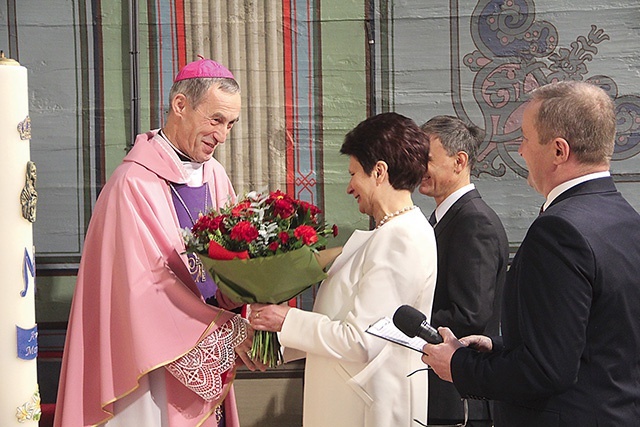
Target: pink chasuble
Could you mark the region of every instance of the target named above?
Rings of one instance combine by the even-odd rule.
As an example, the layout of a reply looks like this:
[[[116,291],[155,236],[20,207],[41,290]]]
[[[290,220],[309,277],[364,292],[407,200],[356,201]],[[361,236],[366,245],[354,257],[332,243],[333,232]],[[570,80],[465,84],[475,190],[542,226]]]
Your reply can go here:
[[[142,377],[160,368],[165,370],[168,423],[172,427],[213,425],[215,408],[225,398],[226,427],[239,426],[231,385],[235,372],[235,356],[231,343],[240,339],[233,323],[234,314],[205,304],[188,270],[180,228],[167,182],[185,183],[184,169],[173,150],[155,132],[139,135],[133,148],[104,187],[97,202],[87,233],[69,320],[54,425],[58,427],[75,427],[103,424],[112,417],[115,402],[136,391],[140,386]],[[209,184],[214,209],[236,199],[232,186],[221,165],[213,158],[204,165],[204,180]],[[213,337],[227,339],[226,346],[216,346]],[[207,363],[217,366],[217,373],[202,367]],[[204,381],[192,381],[204,377]]]

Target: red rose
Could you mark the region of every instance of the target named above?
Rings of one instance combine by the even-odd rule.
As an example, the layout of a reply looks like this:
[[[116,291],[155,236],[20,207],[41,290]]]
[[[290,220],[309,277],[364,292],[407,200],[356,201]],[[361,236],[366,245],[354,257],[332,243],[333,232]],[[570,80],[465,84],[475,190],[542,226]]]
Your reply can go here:
[[[298,202],[300,206],[306,214],[307,211],[310,212],[310,217],[313,218],[322,211],[316,206],[312,204],[305,201],[298,201]]]
[[[204,215],[205,216],[200,216],[192,228],[192,231],[197,233],[198,232],[214,231],[220,229],[224,218],[224,216],[220,216]]]
[[[294,214],[296,209],[295,204],[295,200],[287,194],[278,190],[271,193],[267,199],[267,204],[272,206],[274,214],[281,218],[285,219],[290,217]]]
[[[224,223],[224,219],[227,217],[224,215],[220,215],[222,216],[217,216],[211,219],[210,226],[212,230],[225,230]]]
[[[301,225],[294,230],[294,236],[299,239],[301,239],[305,245],[312,245],[318,241],[318,237],[316,231],[313,227],[306,225]]]
[[[255,240],[259,235],[258,231],[255,226],[248,221],[239,221],[232,229],[230,235],[232,239],[240,241],[244,241],[249,243]]]
[[[278,236],[283,244],[287,244],[289,240],[289,236],[288,232],[284,231],[278,234]]]
[[[267,204],[272,204],[274,201],[279,200],[286,200],[291,203],[295,200],[288,195],[279,190],[270,193],[268,198],[267,200]]]
[[[338,235],[338,227],[335,223],[332,227],[332,233],[333,237],[339,236]]]
[[[291,201],[286,199],[275,199],[272,205],[274,212],[277,216],[284,219],[289,218],[295,213],[295,207]]]
[[[251,203],[247,201],[248,202],[242,202],[233,207],[231,211],[234,217],[239,217],[244,215],[248,210],[251,206]]]
[[[270,250],[274,252],[279,248],[279,244],[278,241],[272,241],[268,246]]]

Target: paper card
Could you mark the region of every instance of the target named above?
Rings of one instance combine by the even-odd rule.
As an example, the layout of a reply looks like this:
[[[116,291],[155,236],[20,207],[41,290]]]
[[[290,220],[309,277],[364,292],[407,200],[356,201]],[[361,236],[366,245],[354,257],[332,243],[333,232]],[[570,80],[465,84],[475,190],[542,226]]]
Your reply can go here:
[[[391,319],[387,317],[383,317],[371,325],[366,330],[366,332],[384,339],[409,348],[422,353],[422,348],[427,342],[419,337],[410,338],[398,329],[393,323]]]

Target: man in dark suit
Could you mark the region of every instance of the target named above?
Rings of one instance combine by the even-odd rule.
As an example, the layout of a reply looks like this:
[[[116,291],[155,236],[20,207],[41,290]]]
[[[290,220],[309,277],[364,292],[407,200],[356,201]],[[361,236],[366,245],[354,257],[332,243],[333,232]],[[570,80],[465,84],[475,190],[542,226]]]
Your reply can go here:
[[[501,292],[505,279],[509,255],[508,242],[504,227],[496,214],[484,201],[471,182],[471,170],[475,162],[484,132],[480,129],[452,116],[436,116],[421,126],[430,139],[430,151],[428,171],[419,188],[421,193],[434,198],[437,206],[429,220],[434,225],[438,254],[438,273],[431,319],[433,327],[447,326],[457,335],[486,334],[499,335],[499,328]],[[434,372],[429,372],[429,425],[447,425],[459,423],[464,420],[463,403],[460,395],[452,384],[441,380]],[[471,427],[488,427],[492,425],[489,401],[471,400],[469,404],[469,421],[467,425]]]
[[[524,113],[522,128],[523,138],[519,151],[528,166],[530,185],[545,197],[544,212],[533,222],[514,259],[505,284],[502,311],[502,340],[483,336],[472,336],[457,340],[449,329],[439,328],[445,342],[439,346],[425,345],[423,358],[442,379],[452,381],[462,395],[495,399],[495,427],[559,426],[604,427],[638,426],[640,417],[640,216],[617,191],[609,172],[609,164],[614,148],[616,118],[612,101],[602,89],[584,82],[559,82],[536,89]]]

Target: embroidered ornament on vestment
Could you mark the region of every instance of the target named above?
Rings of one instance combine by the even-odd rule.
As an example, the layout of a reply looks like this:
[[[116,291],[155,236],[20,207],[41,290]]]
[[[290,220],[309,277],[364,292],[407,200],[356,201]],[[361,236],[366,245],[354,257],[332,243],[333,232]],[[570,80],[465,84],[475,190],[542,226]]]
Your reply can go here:
[[[247,338],[246,324],[239,315],[234,317],[207,336],[193,349],[182,357],[166,366],[170,373],[184,385],[205,400],[210,401],[218,399],[222,392],[223,384],[221,375],[231,369],[235,362],[235,348]]]

